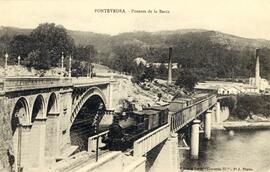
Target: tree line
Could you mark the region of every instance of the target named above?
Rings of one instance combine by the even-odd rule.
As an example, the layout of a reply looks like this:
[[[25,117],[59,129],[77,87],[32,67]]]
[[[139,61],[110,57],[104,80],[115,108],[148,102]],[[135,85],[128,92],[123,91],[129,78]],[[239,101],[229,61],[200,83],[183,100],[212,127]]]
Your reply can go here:
[[[261,115],[268,118],[270,115],[270,96],[268,95],[263,95],[259,96],[255,95],[239,95],[237,96],[233,96],[221,99],[220,101],[221,105],[221,107],[228,107],[230,111],[231,117],[231,119],[239,119],[244,120],[248,118],[253,119],[252,115]]]
[[[261,67],[261,76],[267,79],[270,79],[270,47],[266,44],[259,44],[256,46],[256,40],[249,44],[248,45],[249,40],[242,38],[224,38],[222,36],[216,36],[216,32],[205,31],[207,32],[197,32],[195,33],[191,32],[183,34],[179,33],[174,33],[165,35],[153,34],[143,32],[133,33],[127,33],[118,35],[111,38],[111,43],[109,52],[107,57],[104,58],[104,63],[113,68],[117,68],[119,64],[123,72],[130,72],[132,69],[130,65],[134,58],[141,57],[150,62],[159,62],[168,63],[168,56],[167,47],[173,47],[173,54],[172,58],[173,62],[178,63],[179,67],[185,70],[187,70],[195,74],[200,80],[220,78],[228,78],[232,79],[239,78],[246,78],[254,76],[256,58],[255,60],[255,48],[260,48],[259,54]]]
[[[73,75],[86,75],[89,70],[93,58],[97,55],[97,51],[93,45],[75,45],[74,40],[67,33],[66,29],[61,26],[57,26],[53,23],[43,23],[33,30],[31,32],[29,35],[23,34],[18,34],[11,38],[5,37],[1,37],[6,43],[5,49],[9,54],[9,64],[16,64],[18,56],[22,57],[21,58],[21,64],[29,68],[33,67],[38,70],[48,70],[48,69],[61,66],[61,59],[62,53],[65,57],[64,62],[67,67],[69,64],[69,56],[73,57],[72,58],[72,71]]]

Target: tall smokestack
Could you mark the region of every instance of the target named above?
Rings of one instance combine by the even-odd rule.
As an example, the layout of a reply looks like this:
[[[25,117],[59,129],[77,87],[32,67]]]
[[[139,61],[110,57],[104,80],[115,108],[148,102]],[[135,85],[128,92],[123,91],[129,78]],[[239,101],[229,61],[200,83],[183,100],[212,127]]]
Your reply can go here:
[[[167,80],[168,85],[172,84],[172,63],[171,59],[172,55],[172,47],[169,47],[169,55],[168,70],[168,82]]]
[[[259,49],[256,49],[255,55],[256,59],[256,63],[255,74],[255,85],[259,90],[260,88],[260,71],[259,56]]]

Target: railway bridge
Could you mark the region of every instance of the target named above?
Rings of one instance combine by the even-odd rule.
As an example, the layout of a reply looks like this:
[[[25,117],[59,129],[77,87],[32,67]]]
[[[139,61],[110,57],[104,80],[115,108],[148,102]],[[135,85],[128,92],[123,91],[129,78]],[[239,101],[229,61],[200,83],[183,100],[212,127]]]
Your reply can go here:
[[[96,78],[92,79],[86,78],[53,78],[21,77],[19,78],[11,77],[9,78],[3,78],[0,82],[0,124],[1,128],[0,135],[0,169],[10,169],[10,166],[17,171],[23,171],[40,168],[67,158],[78,150],[91,153],[99,149],[98,143],[101,137],[107,134],[107,130],[97,135],[90,133],[84,134],[85,131],[94,131],[95,117],[97,110],[108,110],[112,109],[113,98],[112,94],[116,91],[115,82],[112,78]],[[204,134],[206,139],[210,139],[211,135],[211,120],[218,118],[220,107],[215,94],[181,108],[181,102],[170,102],[168,124],[163,126],[135,141],[133,145],[132,154],[127,156],[120,152],[112,152],[98,161],[88,162],[83,165],[79,164],[87,158],[80,159],[70,158],[77,166],[72,171],[107,171],[109,167],[119,171],[145,171],[147,153],[160,146],[159,154],[156,157],[149,171],[175,171],[180,170],[178,158],[178,138],[177,133],[186,128],[191,128],[191,144],[190,146],[191,154],[194,158],[198,158],[199,146],[199,132],[200,124],[204,124]],[[55,171],[68,171],[68,168],[62,166]]]
[[[92,127],[96,113],[95,112],[100,108],[109,110],[112,105],[112,86],[114,81],[110,78],[68,78],[61,77],[57,78],[35,77],[7,77],[0,80],[0,124],[1,128],[0,135],[0,171],[12,165],[14,169],[20,169],[20,167],[28,168],[35,168],[43,166],[49,163],[57,161],[67,157],[79,148],[82,149],[87,149],[87,138],[84,140],[82,132],[79,128],[84,127]],[[85,113],[90,114],[89,118],[82,123],[84,116]]]

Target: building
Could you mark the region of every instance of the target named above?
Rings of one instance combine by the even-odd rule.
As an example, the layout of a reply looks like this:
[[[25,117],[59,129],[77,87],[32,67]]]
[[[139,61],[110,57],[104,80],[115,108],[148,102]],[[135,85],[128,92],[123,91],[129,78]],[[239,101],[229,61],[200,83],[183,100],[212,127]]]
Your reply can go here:
[[[256,62],[255,73],[255,77],[253,77],[249,78],[249,83],[252,87],[256,87],[259,91],[265,91],[267,87],[268,89],[269,85],[269,84],[267,80],[263,78],[261,78],[260,73],[260,63],[258,53],[258,49],[256,49]]]
[[[252,86],[248,84],[232,82],[216,81],[207,81],[199,83],[195,86],[196,91],[197,90],[209,92],[213,92],[216,93],[220,95],[229,95],[246,94],[257,94],[259,93],[259,89],[258,89],[254,86]]]
[[[139,58],[135,58],[134,61],[138,66],[140,63],[144,65],[147,65],[147,62],[144,58],[138,57]]]
[[[242,93],[242,92],[239,88],[232,86],[228,86],[230,87],[220,87],[218,90],[218,94],[223,95],[236,95]]]
[[[258,89],[263,91],[267,88],[269,87],[269,83],[266,79],[262,78],[259,78],[259,87],[257,87]],[[256,87],[256,79],[254,77],[250,77],[252,78],[249,78],[249,82],[251,86]]]
[[[162,63],[152,63],[153,66],[157,68],[159,68],[160,67]],[[172,69],[177,69],[178,67],[178,63],[172,63]],[[168,63],[163,63],[166,68],[168,68]]]

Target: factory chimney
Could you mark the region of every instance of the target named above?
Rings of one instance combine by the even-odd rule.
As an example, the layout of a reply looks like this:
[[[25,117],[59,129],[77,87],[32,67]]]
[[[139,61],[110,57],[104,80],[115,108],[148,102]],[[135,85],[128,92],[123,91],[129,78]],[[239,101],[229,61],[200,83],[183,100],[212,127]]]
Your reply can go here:
[[[259,49],[256,49],[256,53],[255,54],[256,58],[256,62],[255,75],[255,85],[259,90],[260,88],[260,71],[259,56]]]
[[[168,70],[168,79],[167,83],[168,85],[172,84],[172,60],[171,62],[172,54],[172,47],[169,47],[169,55]]]

